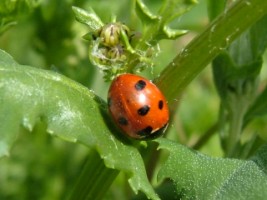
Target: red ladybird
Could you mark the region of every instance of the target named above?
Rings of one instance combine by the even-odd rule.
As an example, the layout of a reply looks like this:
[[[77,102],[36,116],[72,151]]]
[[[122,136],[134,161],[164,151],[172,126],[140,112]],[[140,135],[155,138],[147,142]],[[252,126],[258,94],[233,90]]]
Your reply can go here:
[[[117,77],[111,84],[108,94],[108,104],[110,113],[116,124],[130,137],[137,139],[152,139],[161,135],[164,131],[167,126],[169,119],[169,112],[165,97],[163,95],[159,89],[150,81],[140,76],[135,75],[131,74],[124,74]]]

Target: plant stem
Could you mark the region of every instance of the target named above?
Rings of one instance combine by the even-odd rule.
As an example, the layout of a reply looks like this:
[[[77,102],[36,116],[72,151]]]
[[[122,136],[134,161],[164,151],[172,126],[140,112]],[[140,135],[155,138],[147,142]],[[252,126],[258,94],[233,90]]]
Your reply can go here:
[[[136,46],[135,49],[138,49],[139,52],[144,52],[149,48],[148,45],[148,43],[152,47],[156,44],[152,43],[158,40],[154,39],[155,38],[157,34],[157,31],[150,31],[153,30],[159,30],[159,28],[161,24],[155,23],[153,24],[151,24],[144,26],[144,32],[142,37],[140,41]],[[128,59],[132,62],[129,62],[127,67],[126,67],[130,73],[133,73],[134,69],[140,62],[140,54],[139,56],[137,51],[137,54],[130,54],[130,58]]]
[[[227,138],[226,147],[226,156],[229,157],[235,157],[236,154],[237,156],[239,152],[236,151],[237,147],[239,144],[242,131],[244,117],[249,105],[245,98],[242,96],[236,96],[229,101],[230,105],[230,109],[229,122],[230,122],[229,127],[229,134]]]
[[[187,86],[214,57],[226,49],[231,43],[235,39],[244,31],[267,13],[267,1],[257,0],[239,0],[228,10],[217,17],[209,26],[206,30],[192,41],[190,43],[187,47],[183,49],[165,69],[156,81],[157,85],[161,88],[169,102],[170,107],[175,103],[175,99],[180,96],[185,87]]]
[[[119,173],[119,171],[117,170],[110,169],[105,166],[103,161],[95,150],[91,150],[89,154],[88,160],[87,160],[74,189],[71,194],[69,200],[83,200],[88,199],[100,200],[105,195],[111,184]]]

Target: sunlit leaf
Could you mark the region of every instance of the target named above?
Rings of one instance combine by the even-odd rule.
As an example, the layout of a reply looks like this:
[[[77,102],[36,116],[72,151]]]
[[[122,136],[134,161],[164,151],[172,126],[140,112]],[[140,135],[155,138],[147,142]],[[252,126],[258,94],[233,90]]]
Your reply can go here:
[[[10,149],[16,140],[20,132],[21,126],[31,131],[37,122],[41,121],[47,124],[47,132],[54,136],[58,137],[71,142],[78,142],[97,150],[104,161],[107,167],[120,170],[126,172],[129,177],[129,182],[134,192],[141,190],[151,199],[159,199],[148,181],[142,159],[136,148],[126,139],[121,136],[114,134],[117,132],[107,113],[106,103],[85,87],[57,73],[43,70],[27,66],[18,65],[9,55],[0,50],[0,128],[0,156],[8,155]]]
[[[266,165],[267,161],[267,146],[261,149],[257,155],[251,160],[242,160],[232,159],[214,158],[204,155],[189,149],[181,145],[165,139],[157,139],[160,145],[159,148],[167,150],[170,154],[166,162],[159,172],[159,178],[169,178],[174,182],[178,195],[183,199],[254,199],[261,200],[266,199],[267,193],[266,189],[267,185]]]

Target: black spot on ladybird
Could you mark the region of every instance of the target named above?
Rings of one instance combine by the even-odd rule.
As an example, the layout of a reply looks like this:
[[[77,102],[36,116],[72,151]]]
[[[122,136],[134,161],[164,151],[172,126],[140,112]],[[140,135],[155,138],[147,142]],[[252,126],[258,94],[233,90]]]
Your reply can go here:
[[[118,119],[118,123],[121,125],[125,126],[128,125],[128,120],[124,117],[119,117]]]
[[[147,127],[137,132],[137,134],[141,136],[142,137],[148,137],[146,136],[150,135],[153,130],[154,129],[150,126],[147,126]]]
[[[161,99],[158,103],[158,107],[161,111],[163,107],[163,105],[164,105],[162,100]]]
[[[138,92],[139,91],[143,90],[146,86],[146,82],[144,80],[140,80],[135,84],[135,88]]]
[[[138,109],[138,111],[137,111],[139,115],[144,116],[149,112],[150,108],[148,105],[146,105]]]

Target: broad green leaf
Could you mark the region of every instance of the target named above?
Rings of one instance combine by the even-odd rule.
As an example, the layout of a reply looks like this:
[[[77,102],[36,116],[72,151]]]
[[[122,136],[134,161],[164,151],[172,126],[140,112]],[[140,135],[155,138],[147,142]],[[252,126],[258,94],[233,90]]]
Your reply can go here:
[[[121,136],[114,134],[117,132],[107,113],[106,103],[85,87],[57,73],[17,64],[7,53],[0,51],[0,130],[0,156],[8,155],[11,147],[14,143],[20,132],[21,126],[31,131],[37,122],[41,120],[47,124],[47,132],[53,135],[68,141],[81,143],[89,147],[97,150],[104,161],[107,167],[123,171],[127,173],[129,177],[129,182],[134,192],[141,190],[151,199],[159,199],[152,187],[148,182],[142,158],[136,148],[126,139]]]
[[[201,154],[181,145],[162,138],[156,140],[159,144],[159,148],[167,150],[170,154],[166,162],[160,170],[159,175],[159,179],[168,178],[174,182],[178,195],[183,199],[249,199],[266,199],[267,193],[266,186],[267,188],[267,177],[266,173],[267,165],[267,147],[266,145],[261,149],[257,155],[250,160],[225,159],[221,158],[214,158]]]

